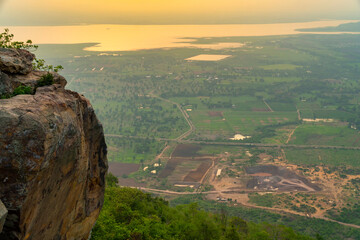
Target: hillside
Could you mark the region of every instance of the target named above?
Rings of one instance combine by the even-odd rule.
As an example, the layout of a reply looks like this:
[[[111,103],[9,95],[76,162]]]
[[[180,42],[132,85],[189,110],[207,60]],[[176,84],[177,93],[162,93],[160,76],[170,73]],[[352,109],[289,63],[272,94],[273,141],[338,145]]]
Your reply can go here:
[[[224,240],[249,239],[257,240],[261,239],[265,240],[270,239],[307,240],[314,239],[295,232],[290,228],[280,225],[264,223],[260,224],[245,221],[241,218],[228,216],[225,212],[215,214],[204,211],[195,203],[170,207],[168,203],[161,198],[153,197],[136,189],[130,188],[121,188],[113,185],[106,188],[104,206],[99,218],[92,232],[92,240],[124,239],[135,239],[139,240],[146,239],[187,240],[202,240],[220,239]]]

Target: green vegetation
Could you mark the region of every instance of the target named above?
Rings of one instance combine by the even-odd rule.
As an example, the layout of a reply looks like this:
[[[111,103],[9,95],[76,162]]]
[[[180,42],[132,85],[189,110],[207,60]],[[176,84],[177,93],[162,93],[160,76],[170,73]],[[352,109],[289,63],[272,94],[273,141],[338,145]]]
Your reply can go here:
[[[64,75],[68,81],[67,87],[83,94],[90,99],[99,118],[103,124],[109,149],[109,160],[127,163],[139,163],[149,167],[170,139],[174,140],[190,129],[177,105],[181,107],[195,126],[195,130],[185,140],[195,140],[205,143],[212,141],[231,142],[230,138],[237,134],[251,137],[241,142],[301,145],[309,145],[308,149],[284,148],[285,157],[280,149],[265,149],[274,157],[267,162],[286,160],[302,167],[305,176],[309,174],[310,168],[322,166],[326,174],[334,174],[334,181],[349,180],[346,176],[359,174],[360,164],[360,150],[332,149],[331,146],[359,147],[360,104],[360,56],[357,51],[360,47],[360,35],[303,35],[250,37],[230,37],[205,39],[197,39],[194,44],[208,44],[232,42],[246,43],[242,48],[224,49],[173,48],[120,52],[89,52],[82,50],[94,44],[42,45],[37,54],[51,63],[59,63],[65,66]],[[260,223],[264,221],[291,226],[298,231],[315,237],[317,233],[328,239],[360,238],[358,230],[321,220],[289,215],[284,216],[259,210],[225,206],[199,199],[199,207],[214,212],[220,212],[223,207],[232,215]],[[235,168],[258,164],[261,148],[251,148],[251,157],[246,155],[243,148],[232,146],[208,146],[203,147],[198,153],[213,155],[222,154],[221,165],[230,160]],[[349,214],[349,222],[356,223],[357,208],[354,202],[359,199],[351,185],[346,191],[355,193],[338,197],[345,202],[343,209],[335,209],[327,215],[342,221]],[[140,171],[126,177],[140,179],[149,186],[164,189],[175,189],[170,179],[166,178],[159,180],[158,175]],[[322,208],[299,197],[299,202],[285,206],[289,199],[281,195],[281,207],[304,213],[314,213],[314,207]],[[233,57],[216,62],[186,61],[185,59],[199,54],[225,54]],[[279,207],[277,196],[254,196],[250,199],[258,205]],[[177,179],[181,179],[184,165],[178,164],[179,168],[174,170]],[[319,121],[315,123],[301,121],[307,118]],[[233,176],[232,171],[224,169],[224,173]],[[198,168],[192,163],[187,163],[189,167]],[[321,179],[310,179],[321,183]]]
[[[164,146],[164,143],[155,140],[150,138],[140,139],[131,139],[112,137],[107,137],[107,144],[109,148],[108,159],[113,162],[136,163],[142,163],[154,159],[162,150]]]
[[[18,86],[18,87],[14,89],[13,93],[4,94],[0,96],[0,99],[8,99],[15,96],[19,95],[28,94],[33,94],[32,88],[29,86],[22,85]]]
[[[359,202],[360,194],[360,178],[355,178],[350,180],[345,188],[350,190],[352,195],[348,196],[346,206],[345,206],[340,209],[332,209],[328,211],[327,212],[327,216],[330,218],[347,223],[351,223],[353,224],[360,225],[360,206]]]
[[[360,146],[360,135],[357,130],[351,129],[347,126],[337,126],[334,124],[303,124],[296,129],[292,138],[289,144],[312,145],[318,145],[341,146],[349,146],[351,147]]]
[[[355,22],[357,23],[350,23],[342,24],[338,26],[334,27],[312,28],[304,29],[298,29],[298,31],[305,32],[360,32],[360,22]]]
[[[38,47],[37,45],[33,45],[31,40],[27,40],[26,42],[17,41],[13,41],[14,35],[10,33],[9,29],[5,28],[3,33],[0,33],[0,48],[6,48],[25,49],[37,49]]]
[[[285,149],[286,157],[289,162],[300,165],[315,166],[323,165],[333,167],[331,166],[339,167],[343,166],[356,167],[360,167],[360,163],[358,159],[360,158],[360,150],[352,150],[330,149]]]
[[[254,194],[249,194],[249,198],[250,200],[249,202],[253,203],[259,206],[270,207],[274,207],[274,206],[279,199],[278,197],[272,194],[267,194],[261,195],[257,193],[252,193]]]
[[[329,217],[338,221],[359,225],[360,225],[360,206],[358,203],[351,207],[352,208],[345,207],[339,210],[329,210],[327,213]]]
[[[197,202],[200,207],[206,211],[217,213],[225,212],[229,217],[236,216],[248,221],[259,223],[269,222],[278,225],[285,225],[294,229],[294,230],[303,234],[309,235],[319,239],[335,240],[342,239],[360,239],[360,230],[355,228],[347,227],[336,223],[314,218],[309,218],[301,216],[289,214],[280,214],[267,211],[261,209],[241,207],[242,206],[233,207],[223,203],[219,203],[212,201],[206,201],[199,195],[197,196],[186,196],[177,198],[171,201],[171,205],[175,206],[179,204],[186,204],[194,202]]]
[[[128,136],[151,138],[176,138],[189,129],[184,117],[174,104],[158,99],[154,95],[161,96],[173,102],[178,103],[187,111],[197,130],[187,138],[206,141],[213,140],[225,141],[237,134],[253,136],[245,141],[285,144],[290,133],[296,126],[300,126],[296,132],[290,143],[307,144],[334,145],[357,146],[356,130],[350,128],[360,125],[360,109],[357,105],[360,99],[356,94],[360,91],[357,78],[360,74],[360,58],[351,50],[359,45],[359,36],[298,35],[294,36],[262,37],[245,37],[198,39],[197,43],[238,42],[248,42],[244,48],[230,50],[233,57],[217,62],[188,62],[183,59],[202,53],[211,54],[223,54],[228,50],[208,50],[183,48],[163,50],[147,50],[132,52],[114,52],[102,53],[81,51],[92,44],[60,45],[58,49],[50,45],[44,45],[36,52],[51,63],[58,62],[65,66],[64,76],[68,79],[68,87],[84,94],[91,100],[99,118],[103,123],[106,133],[120,135],[129,141]],[[337,126],[320,125],[313,133],[308,124],[302,124],[298,119],[297,108],[302,118],[329,118],[344,122]],[[117,154],[131,155],[130,150],[117,150]],[[333,136],[339,133],[344,137],[337,138]],[[314,133],[322,137],[313,138]],[[114,145],[111,151],[119,148]]]
[[[279,208],[283,207],[301,213],[305,213],[312,214],[316,212],[315,208],[306,204],[301,203],[297,204],[298,205],[292,203],[293,197],[286,194],[275,195],[273,194],[267,194],[261,195],[257,193],[251,193],[253,194],[249,194],[250,202],[255,204],[259,206],[269,207],[273,207],[277,206]]]
[[[265,223],[261,224],[256,224],[245,221],[238,217],[230,217],[224,212],[220,214],[212,214],[199,209],[199,206],[195,203],[173,207],[169,207],[168,203],[160,198],[155,198],[138,190],[129,188],[108,187],[105,194],[105,202],[99,218],[92,232],[91,239],[97,240],[104,239],[140,239],[187,239],[191,240],[196,239],[203,240],[218,239],[227,239],[231,240],[242,239],[250,239],[254,240],[263,239],[286,239],[290,240],[301,239],[303,240],[312,238],[296,233],[290,228],[279,225],[273,225]]]
[[[38,45],[34,45],[31,40],[27,40],[26,42],[18,41],[13,41],[14,35],[15,34],[10,34],[9,28],[5,28],[3,33],[0,33],[0,48],[5,48],[24,49],[29,50],[29,51],[38,49]],[[44,59],[40,59],[36,58],[34,60],[33,66],[34,70],[47,71],[51,71],[58,72],[58,71],[63,69],[64,68],[60,65],[55,66],[51,65],[46,65]]]
[[[268,70],[293,70],[299,67],[301,67],[296,65],[290,64],[275,64],[273,65],[268,65],[262,66],[263,69]]]
[[[43,59],[39,59],[35,58],[34,60],[33,67],[34,70],[46,71],[48,72],[52,71],[57,72],[60,70],[63,70],[63,67],[60,65],[55,66],[51,65],[47,65]]]
[[[46,73],[48,74],[44,75],[38,80],[36,85],[34,89],[30,86],[21,85],[15,88],[12,93],[10,93],[4,94],[0,96],[0,99],[8,99],[15,96],[19,95],[28,94],[34,94],[34,93],[36,90],[36,88],[44,86],[52,85],[54,82],[54,76],[50,73]]]
[[[54,77],[51,73],[47,73],[47,74],[42,76],[37,82],[36,87],[39,87],[51,85],[54,83]]]
[[[31,87],[27,86],[21,85],[19,87],[15,88],[13,92],[13,96],[24,94],[31,94],[32,92],[32,91]]]

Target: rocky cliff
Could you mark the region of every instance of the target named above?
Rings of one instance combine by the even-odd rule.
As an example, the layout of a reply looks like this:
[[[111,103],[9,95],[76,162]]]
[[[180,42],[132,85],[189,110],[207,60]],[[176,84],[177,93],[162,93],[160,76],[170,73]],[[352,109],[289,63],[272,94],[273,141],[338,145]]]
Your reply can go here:
[[[104,189],[104,176],[107,170],[106,147],[102,126],[98,120],[90,103],[85,97],[75,92],[65,90],[66,80],[56,73],[51,73],[54,77],[51,85],[39,87],[38,83],[47,72],[33,71],[31,63],[34,56],[25,50],[7,49],[0,49],[0,96],[8,98],[0,100],[0,199],[4,204],[8,212],[0,239],[44,239],[88,239],[91,230],[98,216],[103,203]],[[31,90],[31,94],[13,96],[13,92],[20,87],[26,87]]]

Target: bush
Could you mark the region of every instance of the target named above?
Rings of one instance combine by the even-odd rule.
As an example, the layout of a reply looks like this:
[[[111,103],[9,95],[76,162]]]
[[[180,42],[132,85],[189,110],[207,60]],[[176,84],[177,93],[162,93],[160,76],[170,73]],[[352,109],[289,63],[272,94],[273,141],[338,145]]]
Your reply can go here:
[[[15,96],[19,95],[28,94],[32,94],[33,92],[31,87],[30,86],[20,85],[20,86],[14,89],[13,93],[7,93],[0,96],[0,99],[8,99]]]
[[[47,73],[47,74],[42,76],[38,81],[36,85],[36,87],[48,86],[53,84],[54,82],[54,77],[51,73]]]
[[[37,45],[33,45],[31,40],[27,40],[26,42],[12,41],[14,37],[14,35],[9,33],[9,29],[5,28],[3,33],[0,34],[0,47],[2,48],[6,48],[25,49],[37,49],[38,47]]]
[[[11,48],[20,49],[35,50],[39,47],[38,46],[33,44],[31,40],[27,40],[26,42],[17,41],[13,41],[14,35],[10,33],[8,28],[5,28],[3,33],[0,33],[0,48]],[[60,65],[54,67],[53,65],[47,65],[45,64],[45,60],[35,58],[33,64],[33,69],[36,70],[47,71],[51,71],[58,72],[58,71],[63,69],[64,68]]]
[[[13,96],[25,94],[32,94],[32,90],[30,86],[20,85],[19,87],[15,88],[13,92]]]

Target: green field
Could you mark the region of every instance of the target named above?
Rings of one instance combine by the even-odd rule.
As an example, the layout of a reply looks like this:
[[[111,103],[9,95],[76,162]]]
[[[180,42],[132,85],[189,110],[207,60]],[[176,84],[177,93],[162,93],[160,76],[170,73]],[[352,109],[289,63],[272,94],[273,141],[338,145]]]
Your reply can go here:
[[[299,66],[291,64],[275,64],[273,65],[268,65],[262,66],[263,69],[268,70],[293,70],[302,66]]]
[[[289,144],[310,145],[317,145],[340,146],[347,146],[356,147],[360,146],[360,134],[357,130],[351,129],[347,126],[337,126],[333,124],[315,124],[307,123],[298,127],[295,131],[289,143]]]
[[[199,154],[210,155],[221,154],[222,164],[234,160],[239,168],[264,162],[258,154],[267,153],[275,159],[281,159],[283,149],[287,161],[302,168],[324,166],[324,171],[336,174],[335,181],[345,180],[360,173],[360,150],[330,149],[319,149],[315,146],[335,146],[360,147],[360,95],[360,35],[355,34],[331,35],[302,34],[286,36],[206,38],[196,39],[195,44],[246,43],[243,48],[221,49],[177,48],[144,50],[124,52],[108,52],[117,56],[109,56],[95,52],[84,51],[83,48],[96,44],[42,45],[36,53],[39,58],[43,58],[50,64],[61,65],[65,68],[62,73],[68,81],[67,88],[83,94],[91,101],[99,119],[103,124],[106,134],[118,136],[106,136],[109,161],[151,165],[167,143],[172,145],[165,154],[169,157],[177,142],[166,143],[164,138],[175,139],[190,129],[177,103],[189,116],[196,129],[185,140],[230,142],[229,138],[239,134],[252,137],[243,142],[301,145],[313,145],[306,149],[288,148],[243,148],[232,146],[216,146],[203,144]],[[359,239],[360,234],[357,229],[318,219],[271,213],[262,210],[231,206],[190,198],[177,201],[197,201],[205,209],[217,212],[225,210],[230,214],[257,222],[268,221],[291,226],[301,232],[314,236],[318,233],[326,239]],[[328,212],[329,216],[337,220],[358,223],[358,189],[353,190],[346,186],[353,196],[343,196],[344,208]],[[149,186],[175,190],[166,179],[159,180],[157,175],[140,171],[130,176],[144,180]],[[188,61],[184,59],[201,54],[211,54],[232,55],[228,58],[217,62]],[[279,198],[268,195],[251,195],[251,201],[263,206],[275,206]],[[197,168],[197,162],[186,165],[181,165],[175,173],[174,181],[182,178],[185,170]],[[332,123],[305,123],[304,119],[332,119]],[[287,204],[295,211],[308,210],[306,206]],[[246,155],[247,150],[251,151],[252,157]]]
[[[285,151],[288,162],[295,164],[307,166],[315,166],[322,165],[326,166],[343,167],[349,166],[350,167],[360,167],[360,150],[345,150],[323,149],[286,149]]]
[[[62,73],[68,80],[68,88],[84,94],[92,102],[98,117],[103,124],[106,133],[144,138],[176,138],[189,129],[184,117],[174,104],[152,97],[156,95],[180,104],[183,109],[191,109],[188,113],[196,128],[196,132],[190,135],[188,139],[219,140],[227,140],[235,134],[253,136],[249,141],[268,143],[286,143],[290,130],[299,125],[297,111],[298,109],[302,118],[329,118],[344,122],[343,127],[335,127],[321,126],[307,129],[307,125],[301,125],[296,131],[290,143],[297,144],[305,144],[358,146],[356,138],[357,130],[346,129],[348,125],[360,127],[359,91],[360,57],[354,53],[354,49],[360,47],[360,35],[293,35],[291,36],[241,37],[198,39],[193,43],[209,44],[227,42],[248,42],[243,48],[213,50],[192,48],[159,49],[123,52],[108,52],[117,56],[108,56],[95,52],[87,52],[82,49],[95,44],[41,45],[37,53],[38,57],[43,58],[50,64],[62,64],[65,69]],[[123,148],[108,138],[110,159],[116,161],[135,162],[155,156],[158,150],[145,149],[139,156],[134,147]],[[185,59],[199,54],[225,54],[233,57],[216,62],[186,61]],[[130,146],[133,140],[127,139],[125,145]]]

